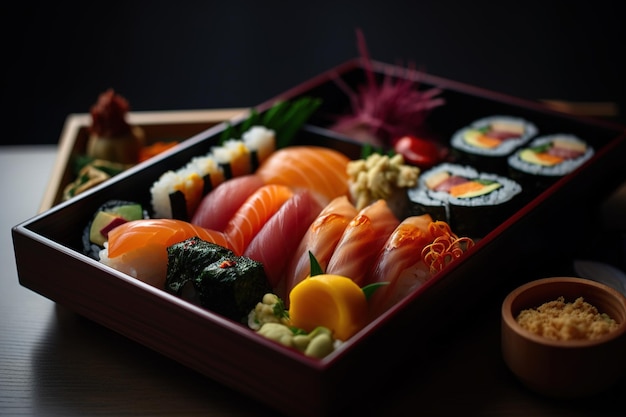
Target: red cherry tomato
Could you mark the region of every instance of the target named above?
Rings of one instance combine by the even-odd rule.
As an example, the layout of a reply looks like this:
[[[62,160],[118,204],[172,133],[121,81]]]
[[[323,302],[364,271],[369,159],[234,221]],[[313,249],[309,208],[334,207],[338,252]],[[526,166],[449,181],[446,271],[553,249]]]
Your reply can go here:
[[[394,151],[399,154],[402,154],[406,163],[412,164],[422,168],[428,168],[433,166],[439,162],[441,157],[441,153],[437,145],[431,141],[408,135],[402,137],[395,141],[394,146]]]

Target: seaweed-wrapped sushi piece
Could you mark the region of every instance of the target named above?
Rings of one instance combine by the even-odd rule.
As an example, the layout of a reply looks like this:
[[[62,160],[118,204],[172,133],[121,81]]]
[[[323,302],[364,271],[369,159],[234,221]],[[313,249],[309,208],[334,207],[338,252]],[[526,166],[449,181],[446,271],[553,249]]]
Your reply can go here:
[[[514,150],[528,142],[538,131],[537,127],[529,121],[519,117],[504,115],[495,115],[477,120],[455,132],[451,139],[451,148],[457,162],[479,167],[479,169],[490,172],[505,173],[507,168],[507,158]]]
[[[520,182],[528,191],[539,192],[549,186],[560,178],[572,172],[582,165],[594,155],[594,149],[585,141],[575,135],[559,133],[537,137],[527,146],[520,148],[507,159],[511,177]]]
[[[168,247],[168,263],[166,283],[166,290],[180,297],[240,323],[245,323],[249,313],[263,297],[267,293],[271,293],[272,289],[267,278],[262,263],[253,260],[244,256],[238,256],[229,249],[195,237],[186,240]]]
[[[459,234],[479,238],[484,236],[513,213],[521,203],[518,198],[523,188],[516,182],[506,177],[491,173],[480,172],[473,167],[449,163],[444,163],[436,166],[421,175],[417,186],[408,190],[408,196],[411,203],[411,211],[413,215],[430,214],[433,219],[445,221]]]

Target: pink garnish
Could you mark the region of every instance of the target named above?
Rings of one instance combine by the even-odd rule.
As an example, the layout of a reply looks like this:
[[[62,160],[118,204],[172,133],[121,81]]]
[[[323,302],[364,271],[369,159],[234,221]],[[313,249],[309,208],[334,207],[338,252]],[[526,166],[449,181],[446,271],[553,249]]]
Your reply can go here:
[[[127,222],[127,220],[121,217],[116,217],[108,224],[100,230],[101,235],[107,238],[110,231],[114,229],[116,227]]]
[[[331,129],[360,141],[370,143],[376,146],[389,146],[397,138],[419,132],[430,110],[444,104],[444,99],[435,96],[441,93],[442,89],[434,88],[422,91],[418,90],[418,81],[410,79],[409,74],[414,68],[406,68],[406,74],[387,73],[380,84],[376,80],[363,33],[357,28],[358,45],[367,79],[366,84],[359,86],[357,91],[352,90],[344,81],[337,77],[336,83],[350,98],[352,113],[348,115],[338,117]]]

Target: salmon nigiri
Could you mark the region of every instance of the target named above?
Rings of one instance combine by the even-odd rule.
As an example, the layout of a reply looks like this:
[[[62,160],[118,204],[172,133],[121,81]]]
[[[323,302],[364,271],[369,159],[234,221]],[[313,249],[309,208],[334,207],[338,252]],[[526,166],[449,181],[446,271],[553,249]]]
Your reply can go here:
[[[348,182],[347,165],[350,159],[339,151],[328,148],[313,146],[290,146],[276,151],[267,158],[256,171],[256,175],[260,176],[266,184],[284,184],[294,189],[306,188],[313,192],[323,205],[328,204],[334,197],[348,194]]]
[[[425,246],[431,243],[434,238],[429,227],[432,222],[432,217],[427,214],[405,218],[389,237],[377,257],[373,267],[367,274],[365,284],[388,281],[389,285],[380,287],[373,295],[370,301],[371,308],[377,315],[381,313],[411,291],[417,288],[430,277],[429,269],[422,260],[421,253]]]
[[[387,239],[400,223],[387,204],[385,200],[380,199],[361,210],[350,222],[343,233],[328,263],[325,273],[345,276],[350,278],[363,287],[366,274],[371,267],[374,261]]]
[[[284,272],[290,259],[288,255],[299,243],[310,225],[322,210],[321,206],[308,190],[299,190],[286,202],[280,208],[275,215],[271,217],[252,240],[244,252],[245,256],[262,263],[267,277],[275,292],[284,298],[285,288]]]
[[[349,223],[358,213],[356,207],[348,200],[347,196],[340,196],[332,200],[319,214],[313,221],[300,241],[292,259],[285,272],[286,282],[286,295],[290,292],[292,288],[310,274],[310,262],[309,251],[314,255],[321,268],[325,270],[338,241]]]
[[[159,288],[164,288],[167,273],[168,247],[194,236],[230,249],[228,241],[222,232],[202,228],[181,220],[169,219],[142,219],[123,223],[110,231],[104,248],[100,253],[100,261],[109,266]]]
[[[206,228],[216,230],[224,230],[228,222],[249,196],[264,184],[260,177],[251,174],[233,178],[218,185],[215,189],[205,196],[202,199],[191,220],[191,223]]]
[[[287,200],[293,196],[293,191],[287,186],[276,184],[269,184],[261,187],[251,195],[247,199],[235,213],[229,221],[224,230],[224,233],[229,242],[232,249],[237,255],[242,255],[249,244],[263,226],[279,209]]]

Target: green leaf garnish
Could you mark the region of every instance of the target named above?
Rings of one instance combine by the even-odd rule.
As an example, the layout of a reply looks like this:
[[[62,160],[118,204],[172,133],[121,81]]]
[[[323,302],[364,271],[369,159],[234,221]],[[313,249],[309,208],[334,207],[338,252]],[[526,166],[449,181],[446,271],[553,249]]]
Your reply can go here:
[[[311,251],[309,251],[310,267],[310,276],[320,275],[324,274],[324,272],[317,260]]]
[[[362,146],[361,153],[361,157],[362,159],[366,159],[373,154],[378,153],[376,154],[387,155],[391,157],[395,155],[395,151],[392,149],[390,149],[386,151],[384,148],[380,147],[374,147],[371,143],[367,143]]]
[[[375,283],[369,284],[361,288],[364,294],[365,294],[366,300],[369,300],[372,295],[376,290],[382,286],[389,285],[389,282],[379,282]],[[309,250],[310,267],[311,269],[310,276],[320,275],[325,274],[314,255]]]
[[[389,285],[389,282],[379,282],[375,283],[369,284],[361,288],[364,293],[367,301],[368,300],[369,300],[376,290],[382,286]]]
[[[306,97],[306,96],[290,101],[277,101],[273,106],[261,115],[256,108],[251,109],[249,116],[238,125],[233,126],[231,123],[227,122],[227,126],[220,136],[220,144],[229,139],[234,138],[241,138],[245,132],[255,125],[261,125],[269,129],[274,130],[276,137],[276,147],[281,148],[289,145],[294,136],[302,126],[321,104],[322,100],[318,98]]]

